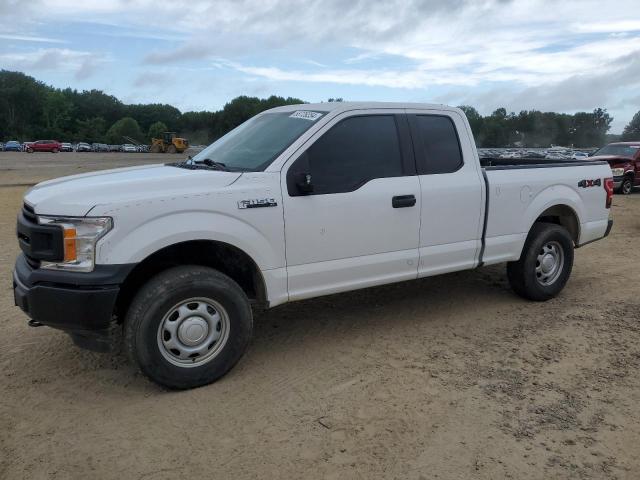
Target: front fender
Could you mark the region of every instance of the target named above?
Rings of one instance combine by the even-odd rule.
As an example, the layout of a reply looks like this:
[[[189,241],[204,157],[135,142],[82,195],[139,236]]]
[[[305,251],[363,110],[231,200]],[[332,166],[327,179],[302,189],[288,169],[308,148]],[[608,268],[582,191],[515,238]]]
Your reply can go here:
[[[282,214],[272,216],[276,219],[271,223],[263,221],[256,224],[221,212],[198,210],[177,212],[161,213],[147,219],[141,223],[136,224],[136,215],[128,214],[114,218],[114,229],[100,241],[97,251],[97,263],[104,264],[138,263],[157,251],[174,244],[194,240],[211,240],[223,242],[239,248],[250,256],[261,270],[284,267],[284,243],[282,226],[277,221],[277,217],[282,223]],[[129,225],[136,225],[132,228],[125,228]]]

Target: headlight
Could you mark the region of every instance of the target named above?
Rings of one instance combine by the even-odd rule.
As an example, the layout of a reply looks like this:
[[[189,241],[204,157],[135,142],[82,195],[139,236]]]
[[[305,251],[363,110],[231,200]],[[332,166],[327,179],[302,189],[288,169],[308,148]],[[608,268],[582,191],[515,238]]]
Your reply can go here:
[[[113,226],[112,218],[106,217],[69,218],[38,216],[39,224],[60,225],[63,230],[64,260],[60,262],[41,262],[41,268],[59,270],[65,270],[83,272],[89,272],[93,270],[95,263],[95,248],[97,243]]]
[[[623,176],[624,174],[624,168],[613,168],[612,171],[613,176]]]

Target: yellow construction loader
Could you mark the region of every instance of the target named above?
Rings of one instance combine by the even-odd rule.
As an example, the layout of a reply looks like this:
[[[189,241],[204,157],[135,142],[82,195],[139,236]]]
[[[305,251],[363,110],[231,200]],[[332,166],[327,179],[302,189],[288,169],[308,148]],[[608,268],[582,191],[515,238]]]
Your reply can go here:
[[[188,139],[177,137],[175,132],[163,132],[162,137],[160,138],[152,138],[152,143],[150,149],[151,153],[183,153],[188,147]]]

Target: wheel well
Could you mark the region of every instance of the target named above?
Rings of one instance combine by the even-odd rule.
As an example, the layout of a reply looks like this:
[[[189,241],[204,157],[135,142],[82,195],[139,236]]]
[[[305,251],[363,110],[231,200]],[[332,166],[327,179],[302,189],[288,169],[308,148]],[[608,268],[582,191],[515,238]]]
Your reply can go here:
[[[243,251],[226,243],[208,240],[198,240],[178,243],[164,248],[150,255],[136,266],[129,274],[121,286],[120,293],[116,302],[115,313],[119,323],[123,321],[129,306],[137,292],[148,279],[166,269],[181,265],[195,265],[206,266],[216,269],[233,279],[243,290],[252,303],[261,304],[266,304],[267,300],[266,289],[263,278],[258,267],[251,257]]]
[[[538,217],[534,223],[538,223],[542,222],[549,223],[553,223],[562,226],[567,229],[575,244],[577,245],[579,241],[580,227],[578,218],[574,210],[570,207],[566,205],[557,205],[547,209]]]

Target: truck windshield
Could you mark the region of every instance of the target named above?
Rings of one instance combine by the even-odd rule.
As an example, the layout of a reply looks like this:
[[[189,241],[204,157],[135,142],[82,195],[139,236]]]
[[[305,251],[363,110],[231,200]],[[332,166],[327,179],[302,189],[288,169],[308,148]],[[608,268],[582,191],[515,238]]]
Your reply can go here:
[[[290,112],[267,113],[252,118],[225,135],[195,156],[189,163],[214,163],[229,171],[262,171],[301,135],[317,122],[327,112],[320,112],[305,110]]]
[[[594,156],[609,155],[626,157],[633,158],[640,148],[640,145],[607,145],[594,153]]]

